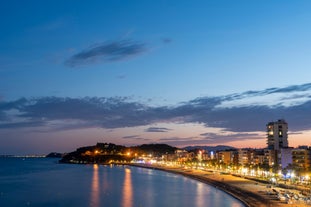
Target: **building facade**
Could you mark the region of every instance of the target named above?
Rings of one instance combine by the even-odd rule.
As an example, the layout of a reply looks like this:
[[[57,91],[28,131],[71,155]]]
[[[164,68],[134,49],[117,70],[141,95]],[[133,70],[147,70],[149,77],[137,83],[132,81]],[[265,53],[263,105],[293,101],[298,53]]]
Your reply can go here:
[[[286,168],[292,164],[293,162],[292,155],[292,151],[293,153],[294,148],[290,147],[286,148],[282,148],[280,151],[279,164],[282,169]]]
[[[305,171],[310,170],[311,162],[311,151],[309,147],[308,149],[302,148],[297,148],[292,150],[292,162],[293,168],[299,171]]]
[[[267,148],[270,150],[279,150],[282,148],[287,148],[288,146],[288,126],[287,122],[284,121],[286,120],[281,119],[275,122],[270,122],[266,125],[267,127]]]

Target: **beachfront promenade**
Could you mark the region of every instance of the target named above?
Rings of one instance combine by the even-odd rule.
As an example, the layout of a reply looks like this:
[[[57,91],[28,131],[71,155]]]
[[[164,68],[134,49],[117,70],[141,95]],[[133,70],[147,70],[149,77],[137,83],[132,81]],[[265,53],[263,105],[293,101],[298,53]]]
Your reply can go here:
[[[272,186],[266,183],[260,182],[242,177],[234,175],[228,174],[224,174],[214,171],[203,170],[193,169],[187,169],[180,167],[165,166],[161,165],[137,164],[130,164],[133,166],[149,168],[154,169],[167,171],[168,172],[180,174],[197,180],[206,183],[226,192],[237,198],[243,202],[248,206],[254,207],[275,206],[273,207],[294,206],[300,207],[303,206],[311,206],[311,203],[308,197],[301,195],[301,191],[296,189],[289,189],[284,186],[280,187]],[[295,187],[293,186],[287,186],[290,187]]]

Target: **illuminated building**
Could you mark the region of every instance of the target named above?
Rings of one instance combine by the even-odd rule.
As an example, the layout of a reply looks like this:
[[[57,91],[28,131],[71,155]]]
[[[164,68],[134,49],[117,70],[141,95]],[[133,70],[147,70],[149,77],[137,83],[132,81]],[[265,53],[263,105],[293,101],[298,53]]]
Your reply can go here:
[[[292,150],[292,163],[295,169],[304,170],[308,170],[310,169],[311,161],[310,163],[311,154],[310,149],[301,148],[297,148]]]
[[[227,164],[236,163],[237,165],[237,162],[234,162],[235,154],[237,154],[237,151],[220,151],[215,154],[217,154],[217,158],[219,163]]]
[[[288,146],[288,133],[287,135],[288,128],[288,124],[282,119],[279,120],[275,122],[269,122],[267,125],[267,141],[268,149],[271,150],[279,150],[282,148],[287,148]]]

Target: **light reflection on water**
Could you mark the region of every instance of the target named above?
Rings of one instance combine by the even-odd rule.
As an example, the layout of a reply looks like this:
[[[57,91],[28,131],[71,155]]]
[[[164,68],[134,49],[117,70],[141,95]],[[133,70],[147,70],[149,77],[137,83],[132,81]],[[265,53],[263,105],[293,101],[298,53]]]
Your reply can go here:
[[[204,197],[203,190],[206,190],[203,185],[205,184],[201,183],[198,182],[196,185],[196,192],[197,196],[196,201],[196,206],[204,206],[204,202],[205,198]]]
[[[95,164],[93,166],[93,174],[92,181],[91,192],[91,196],[90,207],[99,207],[99,193],[100,195],[99,183],[98,166],[99,165]]]
[[[160,206],[167,207],[192,206],[199,207],[212,207],[216,206],[233,207],[240,207],[244,206],[240,202],[219,190],[205,184],[190,179],[185,177],[155,170],[125,166],[78,165],[61,165],[52,160],[46,159],[32,159],[26,160],[12,159],[0,159],[0,206],[19,207],[23,206],[36,207],[66,207],[70,206],[81,207],[132,207],[141,206],[156,207]]]
[[[127,167],[106,167],[95,165],[93,165],[91,192],[91,196],[89,206],[90,207],[111,206],[109,205],[124,207],[145,206],[146,204],[149,206],[156,206],[160,205],[167,206],[179,206],[181,203],[186,205],[193,203],[195,207],[216,206],[224,206],[224,199],[227,199],[225,194],[221,191],[217,189],[210,189],[206,184],[172,174],[166,174],[165,176],[160,172],[148,169],[144,169]],[[176,192],[167,191],[164,188],[159,191],[158,186],[163,182],[155,183],[152,180],[156,177],[169,181],[170,188],[177,190]],[[139,192],[137,185],[134,185],[138,180],[142,179],[144,183],[144,187],[140,194],[144,196],[143,201],[140,201],[141,196],[137,197],[137,192]],[[106,203],[107,199],[111,196],[115,197],[115,189],[119,189],[119,201],[115,200],[111,201],[114,203]],[[239,207],[244,206],[239,202],[229,202],[229,206],[234,207]],[[112,178],[110,173],[114,171],[118,168],[118,181],[116,184],[115,180],[111,180],[111,178],[116,179],[117,175],[116,173]],[[180,189],[182,193],[186,193],[186,195],[182,196],[178,193],[178,189]],[[138,179],[137,175],[137,171],[141,174]],[[178,181],[181,177],[182,182]],[[165,198],[164,194],[169,196]]]
[[[123,188],[122,206],[125,207],[132,207],[133,201],[132,183],[131,178],[131,170],[129,168],[125,168],[125,174]]]
[[[104,184],[100,185],[99,172],[99,166],[96,164],[94,164],[93,167],[92,181],[91,190],[90,207],[97,207],[101,206],[100,203],[100,193],[103,192],[104,194],[108,187],[107,183],[108,183],[107,177],[106,173],[104,173],[103,178],[103,183]],[[129,168],[125,168],[124,171],[125,172],[123,184],[122,189],[122,199],[121,203],[123,207],[132,207],[133,205],[133,189],[131,176],[131,171]]]

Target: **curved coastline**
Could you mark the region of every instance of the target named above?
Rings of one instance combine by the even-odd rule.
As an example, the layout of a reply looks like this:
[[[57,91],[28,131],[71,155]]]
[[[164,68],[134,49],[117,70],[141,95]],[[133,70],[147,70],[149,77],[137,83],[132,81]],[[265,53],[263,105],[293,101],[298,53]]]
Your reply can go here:
[[[159,170],[177,174],[185,176],[207,184],[212,186],[225,192],[237,199],[241,201],[245,206],[250,207],[278,206],[284,206],[288,204],[279,203],[281,202],[265,195],[263,191],[261,195],[259,192],[261,187],[262,188],[267,185],[262,184],[258,184],[256,181],[252,181],[244,178],[236,177],[229,175],[216,175],[212,173],[200,171],[186,170],[179,168],[170,168],[166,167],[149,165],[139,164],[127,164],[130,166]],[[247,189],[251,184],[255,191]]]

